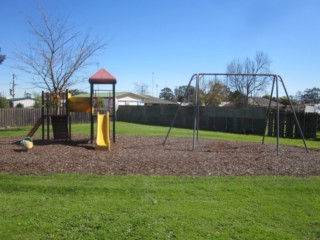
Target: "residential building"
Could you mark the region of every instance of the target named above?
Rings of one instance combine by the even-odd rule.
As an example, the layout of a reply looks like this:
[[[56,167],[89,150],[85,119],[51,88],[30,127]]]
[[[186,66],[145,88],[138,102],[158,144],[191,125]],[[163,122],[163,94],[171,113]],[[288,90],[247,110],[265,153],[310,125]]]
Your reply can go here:
[[[137,94],[129,92],[117,92],[115,97],[117,102],[119,106],[124,105],[136,106],[153,105],[168,105],[177,104],[177,103],[158,98],[148,95]],[[110,101],[112,98],[112,94],[111,92],[109,93],[98,93],[94,94],[94,97],[100,98],[104,98],[105,100],[105,105],[108,106]],[[90,96],[89,92],[85,94],[80,94],[73,97],[90,97]]]
[[[34,99],[30,97],[23,97],[25,98],[20,98],[8,99],[9,103],[9,106],[13,108],[18,107],[16,106],[20,107],[19,106],[23,108],[33,108],[35,103],[35,99]]]

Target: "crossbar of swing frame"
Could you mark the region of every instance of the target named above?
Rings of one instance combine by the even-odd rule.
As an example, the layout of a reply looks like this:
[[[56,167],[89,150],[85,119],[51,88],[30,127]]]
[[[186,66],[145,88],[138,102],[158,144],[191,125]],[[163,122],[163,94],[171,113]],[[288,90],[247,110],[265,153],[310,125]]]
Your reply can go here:
[[[174,124],[181,109],[183,101],[188,94],[189,89],[194,79],[196,79],[196,87],[195,102],[196,102],[194,110],[194,118],[193,141],[193,145],[192,150],[195,150],[196,143],[195,138],[199,139],[199,83],[200,77],[207,76],[241,76],[264,77],[273,77],[273,81],[271,93],[269,100],[269,104],[265,120],[265,128],[262,141],[262,144],[264,144],[265,134],[268,116],[270,111],[271,105],[271,101],[273,94],[275,82],[276,84],[276,102],[277,116],[276,123],[277,121],[276,128],[276,132],[277,142],[276,147],[277,157],[279,154],[279,121],[280,123],[279,116],[279,88],[278,84],[279,79],[285,92],[287,98],[290,104],[290,107],[293,113],[296,124],[303,141],[304,146],[307,152],[309,152],[302,130],[293,107],[291,99],[290,99],[286,88],[283,80],[281,76],[277,74],[255,74],[233,73],[197,73],[192,75],[186,89],[181,102],[180,103],[171,123],[163,144],[164,145],[166,144],[172,128]]]

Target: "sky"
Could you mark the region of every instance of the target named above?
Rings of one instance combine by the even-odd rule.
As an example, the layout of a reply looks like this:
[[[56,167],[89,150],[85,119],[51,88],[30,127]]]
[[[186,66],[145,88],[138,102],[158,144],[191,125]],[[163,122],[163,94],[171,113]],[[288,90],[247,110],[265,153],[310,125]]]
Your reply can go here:
[[[30,84],[31,76],[15,68],[20,59],[15,59],[14,51],[28,51],[28,43],[32,38],[26,19],[30,19],[36,23],[40,21],[39,9],[43,8],[54,17],[68,19],[68,23],[81,31],[106,40],[108,46],[90,60],[93,64],[84,69],[82,78],[87,79],[99,69],[104,68],[117,78],[116,92],[134,91],[137,84],[147,84],[150,95],[158,96],[160,90],[166,87],[173,89],[178,86],[187,85],[193,73],[209,72],[216,73],[226,72],[227,65],[234,59],[254,58],[256,52],[261,51],[268,55],[271,62],[271,72],[282,76],[289,95],[293,95],[308,88],[320,87],[320,1],[316,0],[177,0],[116,0],[82,0],[0,0],[1,19],[0,24],[0,43],[1,53],[6,55],[7,59],[0,66],[0,93],[10,99],[9,90],[12,86],[12,74],[16,75],[15,97],[23,97],[24,93],[40,93],[42,89],[36,89]],[[72,87],[89,92],[89,84],[86,80]],[[280,87],[279,95],[285,95]]]

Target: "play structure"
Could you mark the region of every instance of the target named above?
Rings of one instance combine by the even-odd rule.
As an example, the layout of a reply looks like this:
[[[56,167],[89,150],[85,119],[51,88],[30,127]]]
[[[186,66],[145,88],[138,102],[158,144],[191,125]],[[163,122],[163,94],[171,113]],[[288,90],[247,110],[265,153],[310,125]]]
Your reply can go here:
[[[115,143],[116,114],[115,105],[115,89],[116,79],[103,68],[89,78],[90,88],[90,97],[79,97],[73,96],[67,91],[60,93],[46,93],[42,92],[41,105],[41,116],[27,135],[30,139],[41,125],[42,127],[42,140],[45,141],[45,135],[48,142],[51,138],[50,133],[50,126],[52,126],[53,139],[58,140],[71,140],[71,131],[72,121],[70,112],[83,112],[90,113],[90,142],[93,143],[94,135],[94,123],[97,122],[96,133],[96,149],[103,150],[110,150],[110,118],[112,118],[113,127],[112,132],[113,143]],[[104,90],[110,92],[111,92],[108,104],[108,110],[105,114],[101,114],[98,102],[99,102],[94,90],[94,84],[107,84],[112,85],[112,90]],[[110,99],[112,96],[112,102]]]
[[[116,78],[104,69],[101,69],[89,78],[90,88],[91,109],[94,110],[94,92],[95,94],[94,87],[96,85],[111,85],[112,87],[112,103],[111,114],[113,126],[112,130],[113,130],[112,134],[113,142],[114,144],[116,141],[116,137],[115,133],[116,127],[115,123],[116,121],[116,108],[115,89],[115,85],[117,82]],[[91,127],[90,129],[91,133],[90,137],[91,143],[93,142],[94,134],[94,125],[95,119],[97,116],[97,112],[91,111]],[[100,126],[97,126],[98,130]],[[109,92],[111,91],[107,90],[105,90]],[[102,91],[104,90],[99,90]]]
[[[163,144],[166,144],[172,128],[176,120],[181,109],[183,103],[183,99],[187,97],[189,90],[193,83],[195,82],[195,91],[193,125],[193,141],[192,150],[195,150],[196,144],[198,140],[199,136],[199,124],[200,120],[199,117],[200,95],[200,88],[199,90],[200,81],[203,77],[210,76],[215,78],[218,76],[233,77],[231,76],[249,77],[253,77],[255,78],[260,77],[264,77],[269,78],[272,82],[271,95],[270,93],[269,104],[265,119],[265,127],[262,142],[264,144],[266,129],[268,122],[268,118],[270,113],[272,97],[275,89],[276,95],[276,120],[275,122],[277,143],[276,146],[277,155],[279,155],[279,128],[280,124],[279,109],[279,81],[282,86],[287,98],[290,105],[291,110],[294,116],[294,119],[299,132],[304,144],[306,152],[308,152],[308,150],[303,133],[298,120],[290,98],[288,94],[283,80],[281,76],[276,74],[241,74],[233,73],[235,74],[223,73],[196,73],[198,74],[193,74],[186,89],[182,100],[172,120],[168,131]]]

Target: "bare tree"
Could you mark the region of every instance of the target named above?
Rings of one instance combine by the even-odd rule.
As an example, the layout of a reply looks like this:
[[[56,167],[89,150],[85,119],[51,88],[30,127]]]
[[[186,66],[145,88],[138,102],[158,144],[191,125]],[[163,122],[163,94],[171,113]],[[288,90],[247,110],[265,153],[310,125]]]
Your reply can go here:
[[[255,95],[265,90],[265,89],[268,84],[268,78],[259,76],[228,76],[226,80],[226,85],[233,91],[240,93],[245,97],[244,102],[246,104],[250,95]],[[253,60],[247,57],[244,61],[236,60],[231,61],[227,66],[227,73],[238,74],[238,73],[243,74],[266,74],[270,72],[270,66],[271,62],[266,54],[262,52],[257,52]]]
[[[103,41],[88,34],[84,35],[77,31],[74,27],[70,26],[66,20],[55,19],[48,16],[45,11],[41,10],[40,12],[41,18],[41,25],[36,25],[34,21],[28,20],[32,35],[34,36],[34,41],[30,42],[29,43],[28,51],[21,51],[16,53],[16,56],[21,63],[18,68],[30,74],[34,75],[33,83],[35,87],[45,89],[52,93],[58,93],[63,91],[78,81],[76,78],[75,73],[81,69],[89,65],[88,60],[90,58],[106,45]]]
[[[135,90],[134,91],[139,94],[144,95],[148,94],[149,93],[148,88],[149,86],[145,83],[135,83],[135,87],[134,85]]]

